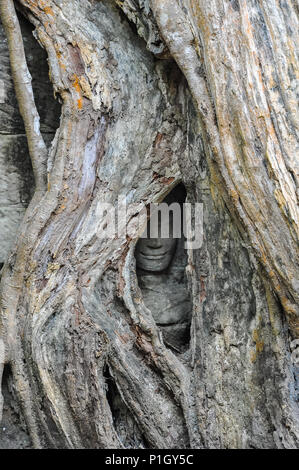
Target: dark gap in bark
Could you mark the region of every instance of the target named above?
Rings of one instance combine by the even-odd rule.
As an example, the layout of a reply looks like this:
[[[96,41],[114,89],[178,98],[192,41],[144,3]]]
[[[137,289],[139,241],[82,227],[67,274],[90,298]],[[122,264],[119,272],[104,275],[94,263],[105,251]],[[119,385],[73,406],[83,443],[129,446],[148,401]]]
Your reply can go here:
[[[120,7],[116,8],[118,9],[119,15],[122,23],[124,23],[128,24],[131,30],[136,37],[139,38],[139,34],[138,33],[137,28],[134,22],[130,21],[126,15]]]
[[[137,424],[130,411],[122,399],[114,379],[111,374],[108,365],[106,365],[103,372],[106,384],[106,392],[107,400],[111,410],[115,430],[120,440],[125,448],[147,448],[149,447],[144,436],[141,432]]]
[[[162,333],[164,343],[177,354],[184,353],[189,348],[191,315],[192,308],[188,290],[185,269],[187,262],[186,251],[184,247],[185,239],[182,232],[183,222],[183,204],[186,198],[186,189],[182,183],[174,188],[166,197],[164,201],[168,206],[174,208],[176,203],[179,210],[179,217],[176,218],[170,209],[168,218],[163,221],[163,213],[159,213],[159,218],[154,221],[154,215],[149,222],[147,229],[148,238],[141,238],[137,243],[135,252],[138,280],[144,299],[145,304],[151,311],[156,322]],[[150,236],[151,224],[158,224],[156,238]],[[169,237],[163,237],[163,229],[169,223]],[[180,238],[175,238],[174,229],[180,233]]]
[[[166,46],[162,40],[159,34],[158,29],[154,26],[155,22],[154,18],[152,14],[144,10],[144,6],[141,4],[135,10],[135,21],[127,16],[120,6],[116,5],[117,10],[118,10],[121,22],[127,24],[136,38],[145,42],[148,50],[155,54],[158,54],[158,57],[164,55],[163,60],[169,56],[168,50]],[[140,28],[143,32],[139,31]],[[138,23],[138,29],[137,26],[137,21]],[[142,23],[142,27],[140,26]]]
[[[2,390],[4,401],[3,415],[0,427],[0,449],[18,449],[31,448],[31,441],[27,433],[25,424],[22,418],[17,400],[14,396],[14,389],[12,383],[12,371],[10,365],[5,365],[4,367],[2,379]]]
[[[28,68],[32,77],[32,86],[36,105],[40,118],[40,125],[43,136],[47,145],[50,144],[60,124],[61,106],[57,99],[54,98],[53,86],[49,78],[49,71],[47,54],[34,37],[34,26],[23,16],[20,14],[18,15],[23,38],[26,57]]]

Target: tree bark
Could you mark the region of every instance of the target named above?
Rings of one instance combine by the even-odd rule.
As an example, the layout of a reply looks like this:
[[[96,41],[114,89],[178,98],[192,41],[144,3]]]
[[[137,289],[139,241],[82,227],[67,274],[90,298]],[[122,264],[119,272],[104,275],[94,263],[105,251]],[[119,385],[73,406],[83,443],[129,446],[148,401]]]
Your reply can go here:
[[[40,185],[35,171],[37,190],[25,214],[13,248],[4,265],[1,282],[1,338],[5,346],[5,362],[12,369],[12,379],[33,447],[106,448],[137,447],[164,448],[299,447],[298,368],[291,357],[290,341],[299,337],[298,311],[298,172],[296,164],[295,77],[298,12],[292,2],[243,1],[205,2],[200,0],[68,1],[20,0],[19,5],[34,27],[37,40],[46,49],[54,91],[62,101],[60,125],[47,156],[47,186]],[[193,307],[190,345],[185,355],[176,354],[164,344],[158,327],[144,303],[136,275],[134,249],[140,234],[135,223],[143,205],[161,201],[181,180],[186,188],[188,202],[204,204],[204,242],[200,250],[189,250],[187,271]],[[118,207],[118,197],[125,195],[128,205],[122,232],[112,240],[101,237],[105,222],[100,208],[103,201]],[[33,166],[43,168],[44,149],[37,153],[31,130],[34,117],[22,112],[23,100],[31,112],[37,112],[16,85],[19,106],[24,119]],[[19,76],[13,64],[24,52],[10,48],[12,73]],[[14,13],[5,11],[2,1],[3,24]],[[116,417],[116,402],[123,413]]]

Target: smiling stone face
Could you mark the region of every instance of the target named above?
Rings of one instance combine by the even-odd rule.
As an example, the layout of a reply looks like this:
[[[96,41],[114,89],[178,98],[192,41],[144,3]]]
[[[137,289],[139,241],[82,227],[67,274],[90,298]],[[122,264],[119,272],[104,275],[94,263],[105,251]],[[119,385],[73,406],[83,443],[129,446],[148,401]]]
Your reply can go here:
[[[135,254],[137,268],[145,271],[156,272],[161,272],[167,269],[169,266],[176,250],[178,238],[174,238],[174,214],[171,210],[158,217],[152,217],[148,222],[145,232],[136,245]],[[168,206],[173,202],[168,196],[165,201]],[[179,217],[181,217],[181,210],[179,207]],[[165,235],[167,233],[167,238]]]
[[[164,343],[174,351],[180,353],[185,351],[188,346],[190,338],[190,327],[192,311],[185,272],[185,267],[187,263],[187,254],[184,249],[184,238],[183,233],[176,233],[173,229],[173,215],[170,210],[169,217],[165,217],[165,212],[162,223],[162,215],[158,218],[151,217],[147,224],[146,233],[139,240],[135,248],[136,272],[144,303],[151,312],[154,320],[162,333]],[[175,202],[182,204],[185,199],[185,189],[177,186],[167,197],[165,201],[169,206]],[[163,231],[161,224],[168,224],[169,231]],[[165,237],[167,232],[170,237]],[[149,234],[155,235],[150,238]]]
[[[159,272],[167,269],[173,257],[176,246],[177,241],[173,238],[141,238],[138,242],[135,253],[136,260],[138,268],[146,271]]]

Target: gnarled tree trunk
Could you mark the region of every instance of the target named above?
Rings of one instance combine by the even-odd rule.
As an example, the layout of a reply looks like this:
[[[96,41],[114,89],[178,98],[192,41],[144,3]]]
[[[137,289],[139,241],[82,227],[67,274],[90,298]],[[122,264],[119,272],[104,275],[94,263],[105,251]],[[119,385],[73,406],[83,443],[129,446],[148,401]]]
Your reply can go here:
[[[4,361],[12,370],[12,381],[33,447],[107,448],[138,447],[162,448],[299,447],[298,369],[291,354],[290,341],[299,337],[298,279],[298,171],[296,160],[296,45],[298,30],[298,10],[293,2],[176,0],[68,1],[19,0],[18,6],[35,28],[35,37],[46,50],[53,87],[62,104],[60,124],[48,151],[39,124],[21,43],[16,42],[20,32],[12,1],[1,0],[2,21],[6,30],[17,97],[25,125],[36,185],[35,193],[24,215],[14,246],[3,267],[1,283],[1,338],[4,345]],[[204,239],[201,249],[189,250],[187,271],[192,305],[191,337],[188,351],[178,355],[165,344],[151,313],[145,306],[136,274],[134,250],[140,234],[136,222],[142,206],[161,201],[180,181],[185,185],[188,203],[204,203]],[[100,208],[103,201],[119,207],[119,197],[125,197],[128,204],[121,231],[113,240],[102,237],[106,221]]]

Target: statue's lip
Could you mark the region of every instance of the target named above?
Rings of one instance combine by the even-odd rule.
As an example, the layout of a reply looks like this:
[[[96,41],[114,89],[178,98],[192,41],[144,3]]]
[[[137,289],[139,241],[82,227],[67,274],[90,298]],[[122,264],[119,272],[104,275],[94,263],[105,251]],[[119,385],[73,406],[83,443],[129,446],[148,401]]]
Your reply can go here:
[[[159,259],[164,257],[168,252],[166,251],[167,252],[156,254],[146,254],[142,252],[139,253],[144,257],[148,259]]]

